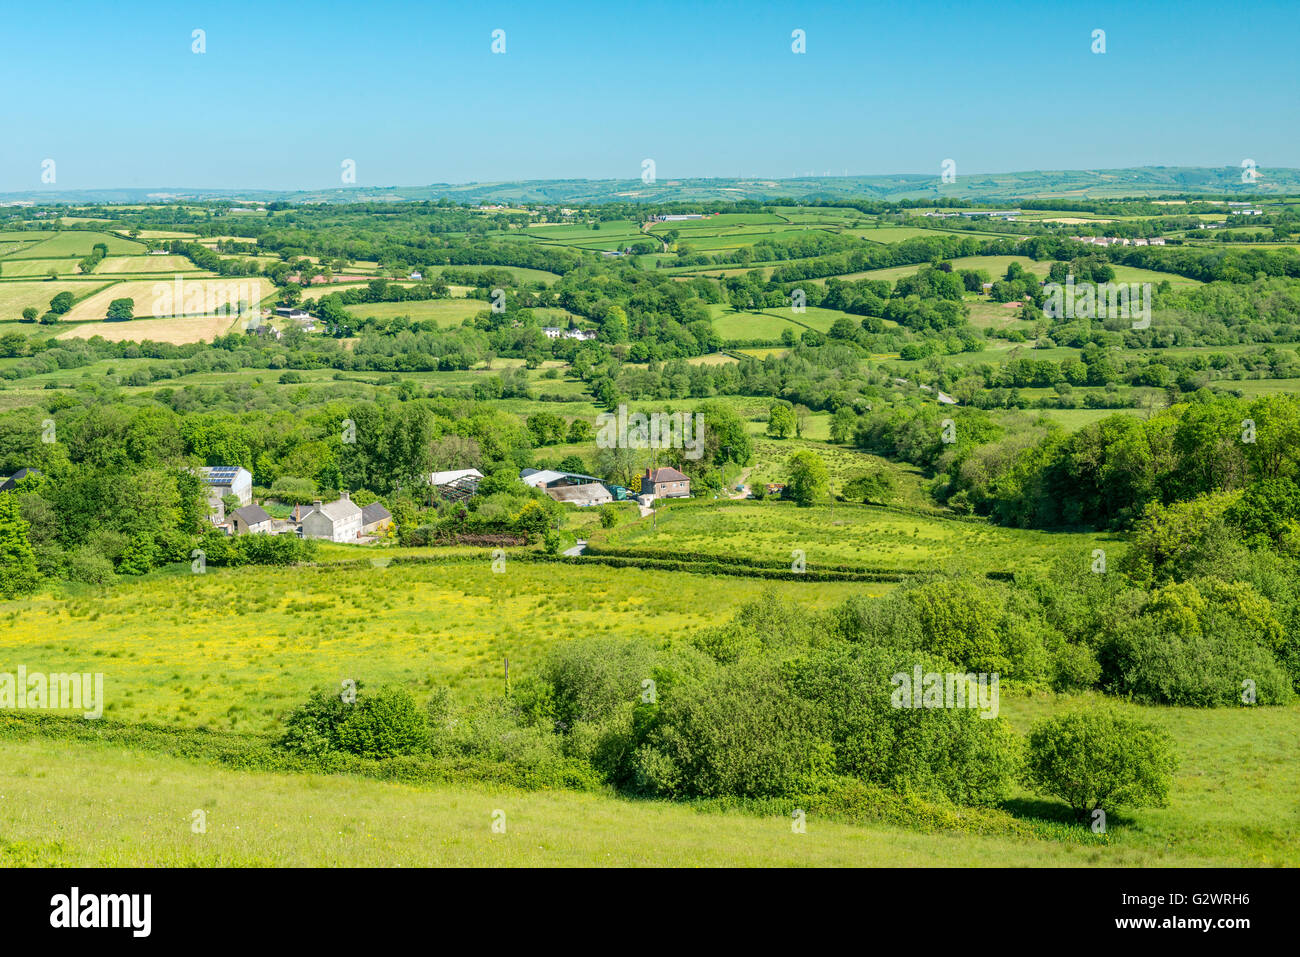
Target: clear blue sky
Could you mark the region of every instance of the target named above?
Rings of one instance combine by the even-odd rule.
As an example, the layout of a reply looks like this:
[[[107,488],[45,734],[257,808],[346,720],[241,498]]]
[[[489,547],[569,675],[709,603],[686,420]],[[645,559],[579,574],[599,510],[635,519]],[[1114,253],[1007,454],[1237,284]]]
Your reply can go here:
[[[695,3],[666,0],[598,4],[535,0],[529,4],[357,2],[183,4],[70,0],[62,3],[6,3],[0,38],[0,191],[40,189],[41,160],[56,159],[58,189],[164,186],[295,189],[340,186],[340,162],[353,158],[361,186],[545,178],[636,178],[644,158],[655,159],[658,177],[933,172],[950,157],[960,173],[1153,165],[1237,166],[1246,157],[1268,166],[1300,166],[1300,117],[1296,57],[1300,2],[1090,2]],[[806,30],[807,53],[791,53],[791,31]],[[506,30],[506,54],[491,54],[491,32]],[[1106,54],[1089,52],[1095,28],[1106,30]],[[191,53],[191,33],[206,30],[207,53]]]

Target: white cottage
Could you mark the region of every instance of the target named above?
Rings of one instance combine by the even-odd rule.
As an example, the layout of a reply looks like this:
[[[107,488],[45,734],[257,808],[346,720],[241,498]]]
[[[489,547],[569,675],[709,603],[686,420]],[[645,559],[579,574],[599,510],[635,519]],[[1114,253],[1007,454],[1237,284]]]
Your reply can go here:
[[[302,515],[300,525],[303,538],[324,539],[336,542],[356,542],[362,530],[362,509],[350,500],[349,493],[343,491],[341,499],[329,503],[315,502],[311,510]]]

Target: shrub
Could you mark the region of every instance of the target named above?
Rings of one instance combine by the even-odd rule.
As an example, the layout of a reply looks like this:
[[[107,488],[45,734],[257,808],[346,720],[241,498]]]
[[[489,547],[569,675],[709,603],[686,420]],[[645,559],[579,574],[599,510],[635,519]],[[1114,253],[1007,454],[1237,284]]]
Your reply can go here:
[[[1271,613],[1271,604],[1246,584],[1205,581],[1169,585],[1152,593],[1138,615],[1117,628],[1101,652],[1109,689],[1144,702],[1201,706],[1242,704],[1243,682],[1252,681],[1256,704],[1286,703],[1292,699],[1292,682],[1273,654],[1282,647],[1282,629]]]
[[[1008,796],[1019,772],[1019,741],[1001,718],[983,716],[976,707],[936,708],[894,707],[892,676],[901,673],[910,676],[918,663],[924,672],[952,673],[953,665],[938,658],[903,656],[841,643],[785,665],[786,674],[793,692],[810,705],[818,733],[833,745],[836,772],[874,785],[946,799],[964,805],[994,805]]]
[[[429,727],[424,712],[407,689],[388,685],[372,695],[358,695],[355,704],[347,708],[337,729],[338,748],[346,752],[368,758],[385,758],[427,750],[429,743]]]
[[[1039,793],[1062,798],[1080,821],[1087,821],[1093,810],[1166,805],[1177,762],[1167,733],[1106,708],[1055,715],[1035,723],[1029,733],[1027,755],[1027,783]]]
[[[641,698],[644,681],[652,676],[654,653],[652,647],[641,641],[614,641],[596,638],[579,638],[559,645],[551,651],[541,669],[541,678],[551,689],[545,714],[563,728],[571,727],[578,722],[602,721],[615,713],[621,706],[633,704]]]
[[[71,581],[95,585],[103,585],[116,578],[112,562],[93,548],[84,546],[72,551],[68,556],[67,575]]]
[[[645,791],[676,797],[760,797],[816,792],[829,783],[834,760],[831,746],[813,735],[812,707],[789,692],[772,667],[764,663],[735,665],[700,683],[685,684],[660,698],[657,722],[636,757],[636,783]]]
[[[280,745],[284,749],[316,757],[332,752],[344,752],[367,758],[388,758],[427,751],[429,746],[429,727],[425,715],[409,692],[399,687],[387,686],[372,694],[364,692],[358,682],[354,700],[346,700],[340,691],[320,691],[288,716]]]

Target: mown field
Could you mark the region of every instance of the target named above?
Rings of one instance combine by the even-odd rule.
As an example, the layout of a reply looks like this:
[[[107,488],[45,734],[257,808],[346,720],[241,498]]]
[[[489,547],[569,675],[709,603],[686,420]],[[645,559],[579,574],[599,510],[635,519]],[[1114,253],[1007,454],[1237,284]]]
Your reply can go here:
[[[451,298],[445,299],[384,303],[369,303],[346,307],[349,313],[358,318],[390,319],[399,316],[407,316],[414,321],[434,321],[440,326],[458,326],[462,321],[489,310],[490,304],[480,299]]]
[[[614,529],[601,540],[610,546],[654,550],[669,550],[686,554],[743,555],[769,560],[788,560],[795,549],[804,551],[809,565],[885,566],[910,571],[962,568],[977,572],[1026,570],[1043,567],[1059,559],[1078,560],[1080,569],[1087,569],[1093,548],[1118,549],[1123,545],[1112,536],[1099,533],[1065,533],[1013,530],[977,521],[961,521],[940,516],[866,505],[841,505],[800,508],[788,502],[769,501],[726,504],[669,506],[660,510],[655,523],[644,521]]]

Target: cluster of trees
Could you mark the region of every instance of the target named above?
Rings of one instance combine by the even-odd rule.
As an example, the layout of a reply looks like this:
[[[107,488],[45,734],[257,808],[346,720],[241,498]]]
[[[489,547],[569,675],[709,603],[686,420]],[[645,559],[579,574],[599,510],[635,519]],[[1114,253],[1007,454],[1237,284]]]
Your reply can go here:
[[[408,692],[391,686],[370,695],[322,691],[288,717],[280,746],[310,756],[346,753],[381,759],[408,756],[523,767],[527,781],[613,787],[630,795],[683,799],[828,798],[858,810],[905,793],[935,809],[1002,804],[1019,781],[1064,801],[1085,822],[1092,810],[1164,804],[1176,762],[1167,735],[1105,709],[1068,713],[1038,723],[1024,740],[988,708],[900,706],[898,676],[976,672],[1001,668],[1020,672],[1026,684],[1066,652],[1044,650],[1006,594],[989,594],[972,584],[937,579],[885,600],[855,599],[821,615],[769,599],[744,607],[732,622],[677,639],[578,639],[555,646],[539,668],[498,695],[461,703],[441,688],[423,710]]]

